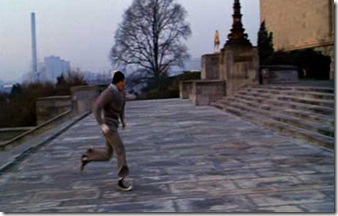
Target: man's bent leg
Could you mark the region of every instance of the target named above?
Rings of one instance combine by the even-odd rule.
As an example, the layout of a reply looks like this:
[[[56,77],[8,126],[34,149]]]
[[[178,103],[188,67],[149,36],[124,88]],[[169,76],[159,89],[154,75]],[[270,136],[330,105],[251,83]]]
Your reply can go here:
[[[93,149],[94,148],[88,149],[88,150],[86,155],[88,159],[88,161],[109,161],[111,158],[113,153],[113,149],[111,145],[109,143],[107,139],[106,140],[106,145],[105,150]]]
[[[118,166],[118,175],[120,178],[124,178],[129,175],[129,170],[126,159],[126,155],[124,146],[122,141],[117,131],[110,131],[110,132],[105,135],[105,136],[107,140],[114,150],[114,151],[116,154]]]

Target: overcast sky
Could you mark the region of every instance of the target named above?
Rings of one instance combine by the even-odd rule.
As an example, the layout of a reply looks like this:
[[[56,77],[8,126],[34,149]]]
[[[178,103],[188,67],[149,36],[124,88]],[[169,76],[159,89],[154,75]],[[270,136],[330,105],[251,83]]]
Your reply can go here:
[[[36,17],[38,61],[42,61],[45,56],[55,55],[71,62],[71,66],[83,70],[100,71],[112,69],[107,56],[114,42],[114,34],[125,10],[131,5],[132,0],[0,0],[0,79],[5,80],[17,79],[30,70],[31,60],[31,38],[30,13],[35,11]],[[178,0],[188,12],[188,21],[191,25],[192,36],[187,42],[190,54],[194,57],[199,57],[204,54],[213,52],[213,38],[215,30],[218,28],[223,46],[232,24],[233,0]],[[259,0],[242,0],[243,25],[252,43],[256,46],[257,34],[259,27]]]

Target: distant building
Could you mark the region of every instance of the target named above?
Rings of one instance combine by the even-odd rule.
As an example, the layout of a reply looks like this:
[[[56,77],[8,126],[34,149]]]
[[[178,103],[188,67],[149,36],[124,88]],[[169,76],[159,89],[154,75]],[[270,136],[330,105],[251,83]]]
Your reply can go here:
[[[71,70],[70,62],[64,60],[57,56],[49,56],[51,57],[46,57],[44,58],[44,62],[39,63],[38,66],[38,73],[30,72],[24,76],[24,81],[29,82],[47,82],[45,81],[53,82],[57,82],[57,78],[61,76],[61,74],[68,74]]]
[[[70,62],[64,60],[57,56],[52,56],[44,58],[44,62],[40,63],[38,69],[39,79],[43,81],[50,81],[55,82],[57,81],[57,77],[60,77],[62,73],[63,74],[69,73],[71,69]]]
[[[323,54],[331,57],[331,66],[330,79],[334,79],[334,4],[334,0],[295,0],[260,0],[260,10],[261,22],[265,21],[268,31],[273,32],[274,46],[275,50],[280,50],[289,51],[309,48],[313,48],[317,51],[321,51]]]

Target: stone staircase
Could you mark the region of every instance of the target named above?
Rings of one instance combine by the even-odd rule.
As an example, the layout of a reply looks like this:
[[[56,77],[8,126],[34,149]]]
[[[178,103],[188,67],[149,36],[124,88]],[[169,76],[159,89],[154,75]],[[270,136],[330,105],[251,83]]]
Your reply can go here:
[[[325,148],[334,149],[334,106],[334,88],[318,87],[283,86],[279,85],[271,85],[267,86],[255,86],[244,88],[238,93],[231,97],[227,97],[211,105],[241,117],[254,123],[277,131],[285,135],[290,135],[294,137],[302,139],[311,143],[325,147]]]

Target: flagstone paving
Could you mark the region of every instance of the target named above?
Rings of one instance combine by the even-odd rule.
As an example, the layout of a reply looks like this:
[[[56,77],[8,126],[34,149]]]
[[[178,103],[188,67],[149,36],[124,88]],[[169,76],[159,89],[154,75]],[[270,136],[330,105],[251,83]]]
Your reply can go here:
[[[0,211],[5,212],[331,212],[335,212],[334,173],[334,152],[289,137],[283,136],[211,107],[195,107],[188,101],[174,99],[172,100],[137,101],[128,102],[126,112],[127,128],[120,131],[127,153],[127,158],[131,171],[130,179],[135,186],[132,192],[120,192],[116,187],[116,159],[106,163],[92,163],[87,166],[84,173],[79,172],[79,159],[88,147],[104,147],[104,139],[92,115],[87,117],[4,173],[0,177]]]

